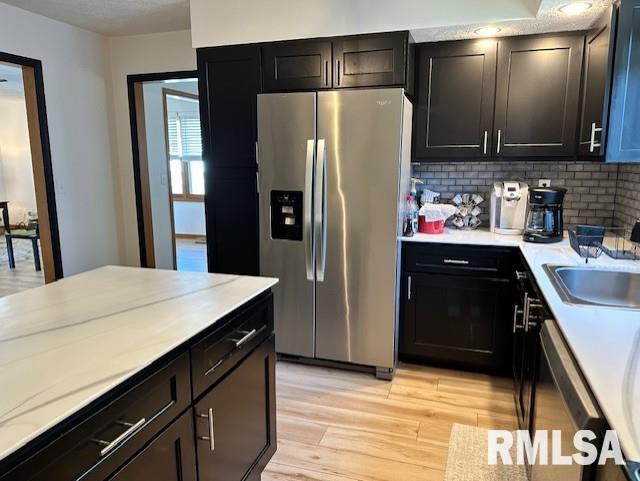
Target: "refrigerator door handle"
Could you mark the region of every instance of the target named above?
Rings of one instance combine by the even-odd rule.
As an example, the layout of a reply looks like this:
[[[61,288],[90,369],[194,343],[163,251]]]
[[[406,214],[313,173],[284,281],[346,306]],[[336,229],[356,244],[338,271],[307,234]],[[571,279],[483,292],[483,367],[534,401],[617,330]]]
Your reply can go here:
[[[316,271],[316,278],[317,282],[323,282],[324,278],[326,261],[326,239],[327,233],[326,228],[327,224],[325,219],[326,213],[326,195],[327,191],[326,172],[326,150],[325,139],[318,139],[318,151],[316,167],[315,184],[314,229],[315,231],[314,236],[317,248],[316,257],[317,262]]]
[[[305,255],[306,277],[308,281],[314,281],[314,275],[313,239],[312,230],[312,214],[313,176],[315,140],[310,138],[307,142],[305,173],[305,181],[303,207],[303,217],[304,229],[303,236],[305,240]]]

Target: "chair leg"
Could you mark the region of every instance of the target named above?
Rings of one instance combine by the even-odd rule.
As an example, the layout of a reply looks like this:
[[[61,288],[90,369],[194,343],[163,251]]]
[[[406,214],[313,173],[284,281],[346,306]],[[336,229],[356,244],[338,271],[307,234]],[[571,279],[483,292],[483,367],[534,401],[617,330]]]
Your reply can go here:
[[[38,241],[37,237],[32,239],[33,251],[34,257],[35,269],[37,272],[41,271],[41,265],[39,251]]]
[[[5,236],[6,243],[7,247],[7,251],[9,266],[11,269],[15,269],[15,262],[13,246],[12,239],[10,236]]]

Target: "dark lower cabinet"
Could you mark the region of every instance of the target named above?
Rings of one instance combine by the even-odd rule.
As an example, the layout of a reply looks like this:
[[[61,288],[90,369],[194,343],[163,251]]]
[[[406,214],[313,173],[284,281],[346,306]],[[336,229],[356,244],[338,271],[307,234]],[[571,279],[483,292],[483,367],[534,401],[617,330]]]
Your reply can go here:
[[[423,44],[418,48],[417,61],[418,74],[417,97],[418,101],[414,112],[414,158],[424,160],[446,158],[462,158],[491,156],[493,143],[493,121],[495,90],[497,42],[489,40],[461,41]]]
[[[264,92],[270,92],[300,90],[314,90],[332,87],[332,44],[329,39],[323,40],[307,40],[280,42],[268,44],[263,47],[263,59],[262,63]]]
[[[425,245],[404,245],[403,250],[403,270],[400,345],[401,358],[414,361],[454,366],[507,374],[510,364],[512,339],[510,316],[513,294],[512,284],[508,276],[500,274],[506,265],[510,263],[513,253],[507,250],[467,246]]]
[[[123,467],[113,476],[108,480],[113,481],[138,481],[146,479],[157,481],[197,481],[194,439],[192,416],[190,412],[186,412]]]
[[[259,480],[262,469],[276,449],[275,424],[275,394],[273,388],[275,381],[275,345],[273,335],[259,347],[197,403],[194,408],[196,427],[199,481]]]
[[[494,152],[497,157],[540,157],[573,156],[576,152],[576,138],[584,36],[572,34],[540,37],[512,37],[499,40],[495,113],[495,144]]]
[[[624,0],[619,7],[618,24],[616,39],[616,47],[614,63],[606,156],[606,161],[617,162],[640,162],[640,102],[640,0]]]

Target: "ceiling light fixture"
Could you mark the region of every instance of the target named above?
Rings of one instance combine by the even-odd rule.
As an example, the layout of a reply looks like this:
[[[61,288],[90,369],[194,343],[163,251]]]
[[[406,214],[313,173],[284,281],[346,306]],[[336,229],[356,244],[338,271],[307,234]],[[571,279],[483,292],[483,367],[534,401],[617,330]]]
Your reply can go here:
[[[495,35],[501,31],[500,27],[488,26],[486,27],[479,28],[474,31],[477,35],[485,37],[489,37]]]
[[[562,13],[568,15],[577,15],[584,12],[592,7],[592,3],[588,2],[575,2],[560,7],[559,10]]]

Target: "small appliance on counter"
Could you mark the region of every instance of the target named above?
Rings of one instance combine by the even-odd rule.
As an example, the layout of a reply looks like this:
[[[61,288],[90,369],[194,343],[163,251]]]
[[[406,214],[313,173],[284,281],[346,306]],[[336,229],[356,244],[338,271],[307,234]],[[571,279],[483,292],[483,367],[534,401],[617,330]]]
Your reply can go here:
[[[491,194],[490,230],[498,234],[517,235],[523,234],[524,230],[529,188],[527,184],[515,181],[495,182]]]
[[[563,201],[567,190],[565,188],[541,187],[539,188],[533,188],[529,190],[529,212],[527,218],[525,231],[523,237],[524,241],[538,243],[549,243],[558,242],[563,239]]]

